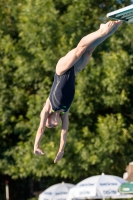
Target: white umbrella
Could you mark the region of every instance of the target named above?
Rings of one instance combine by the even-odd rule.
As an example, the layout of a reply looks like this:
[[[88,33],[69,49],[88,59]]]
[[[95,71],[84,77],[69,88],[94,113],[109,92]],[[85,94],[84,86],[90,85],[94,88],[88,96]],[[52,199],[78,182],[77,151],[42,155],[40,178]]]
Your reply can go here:
[[[39,195],[39,199],[37,200],[66,200],[68,195],[68,191],[71,190],[69,189],[75,186],[72,184],[61,182],[63,183],[56,184],[51,186],[44,191]]]
[[[97,199],[114,198],[127,198],[126,195],[120,195],[120,192],[119,194],[118,189],[121,184],[126,182],[127,181],[117,176],[110,175],[106,175],[102,174],[102,175],[93,176],[86,179],[80,182],[74,187],[71,189],[70,189],[67,200],[76,199],[76,198],[81,199]],[[130,197],[131,199],[131,196],[127,196]]]

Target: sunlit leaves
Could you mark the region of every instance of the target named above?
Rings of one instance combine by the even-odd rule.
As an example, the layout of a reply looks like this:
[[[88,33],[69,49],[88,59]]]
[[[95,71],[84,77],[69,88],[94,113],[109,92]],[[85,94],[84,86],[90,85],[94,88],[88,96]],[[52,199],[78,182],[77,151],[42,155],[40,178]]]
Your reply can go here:
[[[71,107],[69,116],[70,122],[68,137],[64,156],[60,162],[55,165],[53,161],[58,151],[60,139],[60,127],[56,129],[46,129],[40,145],[46,154],[43,156],[35,156],[33,153],[33,148],[36,131],[39,123],[41,110],[49,94],[54,75],[56,63],[60,57],[65,55],[70,49],[76,46],[79,41],[84,35],[96,30],[100,24],[106,21],[106,13],[113,9],[120,8],[120,3],[113,0],[109,1],[91,1],[63,0],[62,2],[58,0],[37,0],[33,1],[29,0],[15,2],[8,0],[7,3],[1,1],[1,10],[0,19],[1,23],[0,34],[0,90],[1,94],[0,99],[0,143],[1,147],[0,158],[0,169],[3,174],[7,174],[15,178],[23,178],[28,176],[37,177],[49,176],[67,178],[74,180],[91,175],[102,173],[102,172],[119,175],[123,173],[128,162],[132,161],[133,112],[133,79],[132,34],[133,30],[132,26],[125,23],[122,26],[114,35],[109,38],[96,49],[88,65],[76,78],[76,89],[75,98]],[[129,1],[124,1],[121,6],[129,4]]]

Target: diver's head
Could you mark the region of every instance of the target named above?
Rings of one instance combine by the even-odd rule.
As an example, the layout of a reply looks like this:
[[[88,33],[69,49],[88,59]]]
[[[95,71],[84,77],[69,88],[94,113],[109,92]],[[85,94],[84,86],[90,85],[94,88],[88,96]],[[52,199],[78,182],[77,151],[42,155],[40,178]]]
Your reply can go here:
[[[60,124],[60,113],[57,111],[52,113],[48,116],[46,123],[46,127],[49,128],[54,128],[58,125]]]

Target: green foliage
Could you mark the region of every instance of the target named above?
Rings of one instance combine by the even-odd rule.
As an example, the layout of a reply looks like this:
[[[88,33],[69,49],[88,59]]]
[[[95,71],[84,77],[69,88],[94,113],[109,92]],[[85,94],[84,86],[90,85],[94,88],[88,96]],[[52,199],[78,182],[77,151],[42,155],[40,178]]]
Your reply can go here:
[[[54,130],[47,129],[40,145],[45,152],[45,156],[35,156],[33,153],[33,148],[36,131],[39,123],[39,116],[44,103],[48,97],[54,74],[56,63],[60,57],[65,55],[71,48],[75,47],[80,39],[87,34],[98,29],[99,25],[107,20],[105,16],[107,12],[129,5],[130,1],[90,1],[64,0],[60,2],[59,0],[39,0],[9,1],[1,1],[0,5],[0,19],[1,23],[0,34],[0,78],[1,82],[0,87],[0,133],[0,170],[2,174],[9,175],[15,179],[30,176],[34,178],[40,178],[44,176],[67,178],[74,180],[104,172],[109,174],[122,175],[128,162],[132,161],[133,129],[133,64],[132,49],[133,41],[132,37],[133,27],[125,22],[119,30],[96,49],[88,65],[76,78],[76,91],[75,98],[70,110],[70,124],[68,138],[64,156],[62,160],[55,165],[53,161],[58,151],[60,135],[60,127]]]

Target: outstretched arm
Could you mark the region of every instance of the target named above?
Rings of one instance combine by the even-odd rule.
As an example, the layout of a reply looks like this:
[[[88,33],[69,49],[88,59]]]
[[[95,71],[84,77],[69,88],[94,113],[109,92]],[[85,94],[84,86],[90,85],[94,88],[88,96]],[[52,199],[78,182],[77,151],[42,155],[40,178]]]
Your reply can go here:
[[[40,123],[38,128],[35,140],[34,147],[34,153],[38,155],[42,155],[45,153],[39,148],[41,147],[39,147],[42,136],[44,131],[47,118],[49,113],[48,112],[45,107],[42,109],[42,111],[40,116],[41,118]]]
[[[64,155],[64,151],[66,143],[68,130],[69,121],[68,116],[68,111],[67,113],[61,116],[62,123],[62,127],[60,141],[60,145],[59,150],[56,157],[54,161],[54,163],[58,162],[63,156]]]

